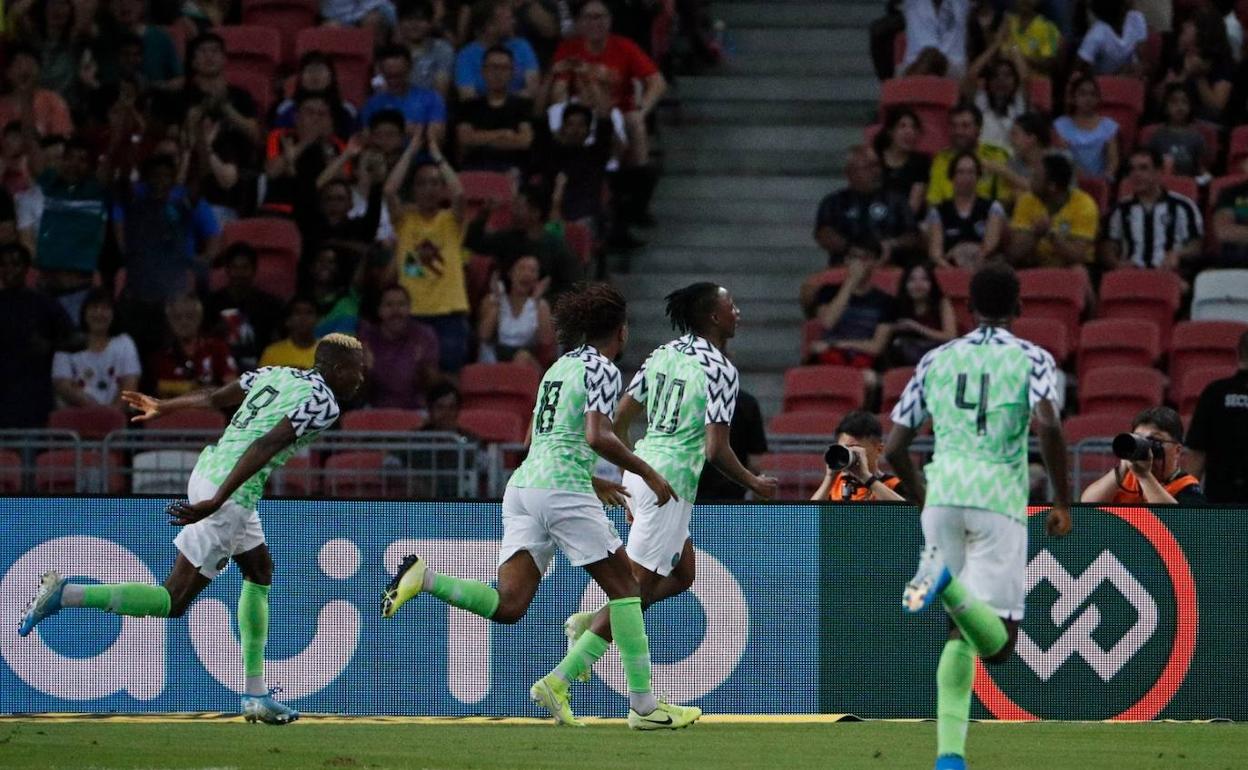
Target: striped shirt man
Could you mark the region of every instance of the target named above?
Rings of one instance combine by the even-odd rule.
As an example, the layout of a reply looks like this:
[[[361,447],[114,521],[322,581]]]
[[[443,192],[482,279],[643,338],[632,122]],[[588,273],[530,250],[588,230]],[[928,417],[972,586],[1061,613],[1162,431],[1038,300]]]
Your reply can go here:
[[[1160,195],[1152,204],[1143,200],[1138,192],[1130,198],[1118,202],[1110,215],[1108,225],[1108,238],[1118,246],[1120,259],[1145,268],[1162,268],[1165,264],[1167,255],[1179,252],[1194,242],[1199,243],[1204,237],[1202,216],[1196,204],[1188,197],[1160,188]]]

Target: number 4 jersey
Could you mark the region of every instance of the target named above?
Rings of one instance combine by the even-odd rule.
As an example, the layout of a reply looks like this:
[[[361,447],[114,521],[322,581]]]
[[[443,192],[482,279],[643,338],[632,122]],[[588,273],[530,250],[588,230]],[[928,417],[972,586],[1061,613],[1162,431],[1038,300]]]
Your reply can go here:
[[[340,413],[336,397],[317,371],[282,367],[266,367],[242,374],[239,384],[247,394],[217,444],[206,447],[201,454],[195,468],[196,473],[218,487],[222,484],[246,451],[255,441],[273,429],[284,418],[289,418],[298,439],[276,454],[267,465],[240,486],[230,499],[244,507],[254,510],[270,474],[335,422]]]
[[[730,424],[734,413],[739,387],[738,371],[722,352],[705,339],[690,333],[655,349],[629,384],[628,394],[647,408],[648,422],[646,434],[637,444],[637,453],[669,482],[682,500],[693,502],[705,459],[705,426],[713,423]]]

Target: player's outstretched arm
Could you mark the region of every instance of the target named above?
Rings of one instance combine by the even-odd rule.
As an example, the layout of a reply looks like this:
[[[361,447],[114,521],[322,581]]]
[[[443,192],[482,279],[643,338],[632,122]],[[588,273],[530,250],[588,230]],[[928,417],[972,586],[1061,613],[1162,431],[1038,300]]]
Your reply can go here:
[[[626,393],[617,405],[613,428],[614,432],[623,444],[631,450],[633,446],[630,433],[632,424],[635,418],[643,412],[644,406],[630,395]]]
[[[902,484],[912,495],[912,500],[922,509],[925,499],[925,486],[910,456],[909,449],[917,433],[917,429],[896,422],[892,429],[886,444],[885,454],[894,471],[901,480]]]
[[[677,495],[668,482],[647,463],[639,457],[623,443],[614,431],[611,419],[604,413],[589,410],[586,414],[586,423],[585,434],[587,443],[600,456],[624,470],[631,472],[640,477],[655,493],[658,505],[662,506],[672,499],[676,499]]]
[[[769,499],[775,496],[778,483],[775,478],[755,474],[742,464],[730,444],[730,425],[726,423],[711,423],[706,426],[706,455],[708,460],[731,481],[749,490],[759,499]]]
[[[289,418],[283,418],[274,428],[254,441],[245,451],[211,499],[197,503],[179,502],[170,506],[171,523],[177,525],[190,524],[205,518],[218,510],[234,493],[239,487],[263,468],[280,452],[294,442],[298,436]]]
[[[140,413],[131,418],[131,422],[142,422],[177,411],[187,409],[227,409],[238,405],[244,400],[246,393],[239,383],[236,381],[219,388],[201,390],[170,399],[159,399],[132,391],[124,391],[121,395],[123,401],[130,407]]]
[[[1054,403],[1048,399],[1042,399],[1036,403],[1032,413],[1040,441],[1041,452],[1054,493],[1053,505],[1046,522],[1047,531],[1051,536],[1062,537],[1071,531],[1071,518],[1070,514],[1071,496],[1067,463],[1067,449],[1059,412]]]

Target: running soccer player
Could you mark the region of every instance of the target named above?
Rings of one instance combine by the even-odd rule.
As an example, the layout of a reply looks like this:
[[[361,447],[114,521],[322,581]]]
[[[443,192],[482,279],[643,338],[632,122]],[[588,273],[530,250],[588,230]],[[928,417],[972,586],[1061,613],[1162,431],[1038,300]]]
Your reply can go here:
[[[558,547],[574,566],[583,566],[608,596],[609,622],[619,645],[629,691],[628,726],[644,731],[685,727],[700,718],[701,709],[668,704],[651,693],[651,664],[638,587],[616,531],[604,511],[600,498],[619,502],[620,487],[593,478],[595,453],[641,478],[649,491],[663,503],[675,496],[671,486],[655,469],[638,457],[617,437],[611,425],[622,382],[613,362],[628,341],[626,302],[617,290],[604,284],[592,284],[562,296],[553,311],[562,345],[573,348],[556,362],[543,377],[534,411],[529,454],[508,482],[502,505],[503,538],[499,553],[497,589],[486,583],[433,572],[419,556],[406,557],[382,598],[382,616],[389,618],[405,603],[423,591],[446,603],[498,623],[513,624],[523,617]],[[598,658],[573,649],[552,673],[533,683],[529,696],[561,725],[581,726],[569,706],[568,684]]]
[[[339,415],[339,400],[352,397],[363,381],[364,359],[360,341],[346,334],[329,334],[317,344],[313,370],[269,367],[245,373],[238,381],[218,389],[161,400],[133,392],[122,393],[126,403],[141,413],[131,419],[138,423],[185,409],[239,407],[217,444],[204,448],[188,482],[188,500],[169,505],[170,523],[182,527],[174,541],[179,553],[163,586],[135,583],[92,585],[70,582],[53,569],[43,574],[38,591],[24,612],[18,635],[27,636],[37,624],[67,608],[90,608],[133,617],[180,618],[195,598],[233,559],[244,577],[238,603],[238,622],[245,676],[241,710],[247,721],[281,725],[298,719],[298,711],[275,700],[264,679],[264,652],[268,636],[269,596],[273,566],[256,506],[271,473],[335,422]]]
[[[892,413],[893,427],[886,452],[892,466],[923,507],[921,520],[925,543],[916,573],[903,591],[903,609],[918,613],[939,597],[952,622],[937,670],[937,770],[965,769],[965,746],[976,655],[989,665],[1006,662],[1014,648],[1026,599],[1028,466],[1027,435],[1030,419],[1037,423],[1043,459],[1056,497],[1046,522],[1049,535],[1062,538],[1071,528],[1065,442],[1059,416],[1054,360],[1046,351],[1009,333],[1010,322],[1019,314],[1019,283],[1012,267],[997,263],[980,269],[971,280],[970,303],[978,328],[925,354]],[[935,454],[925,470],[929,488],[925,491],[907,451],[918,429],[930,416],[935,436]]]
[[[700,282],[668,294],[666,312],[674,328],[683,335],[653,351],[633,379],[619,407],[615,431],[626,442],[632,419],[648,407],[648,426],[645,436],[637,443],[637,454],[671,481],[678,496],[666,501],[656,497],[639,476],[626,471],[622,482],[631,499],[633,519],[626,548],[641,588],[642,608],[687,591],[695,579],[695,560],[690,530],[693,503],[703,465],[708,458],[726,477],[764,499],[775,496],[776,479],[755,474],[743,466],[729,444],[729,435],[739,387],[738,371],[723,353],[728,340],[734,336],[740,313],[729,291],[715,283]],[[602,655],[613,637],[605,608],[596,612],[576,612],[565,621],[565,633],[572,648]],[[580,679],[588,680],[588,668]]]

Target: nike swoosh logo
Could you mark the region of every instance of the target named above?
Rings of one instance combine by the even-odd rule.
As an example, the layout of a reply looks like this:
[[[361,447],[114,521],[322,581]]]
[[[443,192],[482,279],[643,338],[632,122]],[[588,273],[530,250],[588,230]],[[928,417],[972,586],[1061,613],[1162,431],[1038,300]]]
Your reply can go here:
[[[669,725],[673,723],[673,721],[670,715],[664,715],[664,719],[661,721],[656,719],[652,719],[647,716],[641,716],[641,719],[652,724],[665,725]]]

